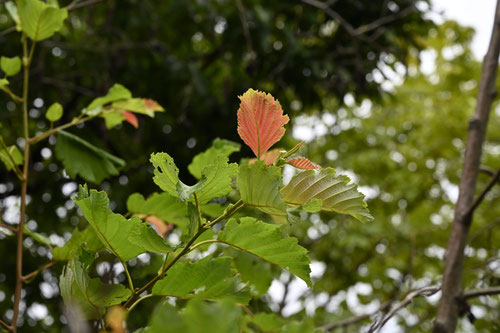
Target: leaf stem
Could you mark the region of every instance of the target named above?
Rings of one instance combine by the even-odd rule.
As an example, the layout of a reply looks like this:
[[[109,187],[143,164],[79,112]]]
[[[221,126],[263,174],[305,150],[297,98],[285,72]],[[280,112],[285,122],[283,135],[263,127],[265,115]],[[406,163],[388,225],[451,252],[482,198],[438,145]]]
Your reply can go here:
[[[124,268],[125,274],[126,274],[129,285],[130,290],[131,290],[133,294],[135,290],[134,287],[132,279],[127,267],[126,263],[122,260],[120,259],[121,262]]]
[[[22,36],[23,54],[23,64],[24,68],[23,83],[23,124],[25,144],[24,151],[23,177],[21,187],[21,196],[20,219],[17,231],[16,269],[16,283],[14,297],[13,314],[11,326],[12,332],[17,332],[17,322],[19,314],[19,307],[22,291],[23,282],[24,282],[22,273],[23,251],[23,234],[26,215],[27,195],[27,188],[28,180],[30,151],[29,132],[28,103],[29,73],[29,69],[34,50],[35,44],[33,43],[30,51],[28,54],[28,43],[26,34],[24,32]]]
[[[197,248],[198,247],[199,247],[206,244],[221,242],[219,240],[211,239],[212,240],[207,240],[197,243],[190,248],[189,252],[190,252]]]
[[[70,127],[87,121],[95,117],[95,116],[82,117],[84,116],[82,115],[79,116],[74,118],[72,121],[54,128],[52,128],[34,137],[29,139],[30,144],[34,144],[60,131]]]
[[[154,294],[147,294],[149,295],[144,295],[146,296],[141,297],[136,301],[132,304],[128,310],[129,312],[132,311],[133,308],[139,303],[145,299],[155,296]]]
[[[15,161],[15,160],[11,152],[10,152],[3,139],[4,138],[0,136],[0,144],[4,150],[5,150],[9,157],[14,167],[15,172],[18,177],[22,182],[23,179],[23,174],[22,172]]]
[[[6,86],[2,86],[0,89],[10,96],[10,97],[14,102],[21,103],[23,102],[23,99],[15,94]]]

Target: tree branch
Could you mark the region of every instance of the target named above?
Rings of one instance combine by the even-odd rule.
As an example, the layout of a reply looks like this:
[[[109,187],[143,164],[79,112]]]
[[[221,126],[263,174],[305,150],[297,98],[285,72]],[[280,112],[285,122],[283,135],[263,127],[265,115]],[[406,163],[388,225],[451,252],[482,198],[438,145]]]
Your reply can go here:
[[[372,333],[376,331],[381,329],[394,315],[402,309],[411,303],[415,297],[422,296],[428,297],[433,295],[438,292],[442,288],[439,286],[428,286],[413,291],[408,294],[402,302],[401,302],[385,316],[378,322],[374,322],[368,331],[368,333]]]
[[[395,21],[402,18],[406,16],[415,10],[415,6],[410,6],[393,14],[379,18],[374,21],[362,26],[355,28],[348,22],[338,13],[330,7],[330,3],[326,2],[326,3],[316,0],[302,0],[302,2],[309,5],[322,10],[329,16],[338,22],[350,35],[354,37],[364,35],[368,32],[379,28],[385,25]]]
[[[474,196],[477,178],[480,166],[482,147],[486,132],[489,115],[493,101],[496,95],[495,81],[496,81],[500,51],[500,0],[497,0],[494,22],[489,47],[484,59],[475,112],[469,123],[469,133],[465,155],[463,170],[460,183],[459,197],[455,209],[454,219],[447,249],[443,276],[442,295],[433,329],[434,333],[450,333],[454,332],[457,324],[460,308],[458,300],[462,291],[462,281],[464,261],[464,251],[472,219],[473,211],[475,207]]]
[[[498,287],[493,287],[489,288],[474,290],[465,291],[462,295],[462,299],[467,299],[482,296],[492,295],[496,295],[500,294],[500,286],[496,286]]]
[[[474,202],[470,208],[467,214],[472,214],[472,213],[479,205],[482,201],[486,195],[497,182],[500,181],[500,168],[493,176],[489,183]]]

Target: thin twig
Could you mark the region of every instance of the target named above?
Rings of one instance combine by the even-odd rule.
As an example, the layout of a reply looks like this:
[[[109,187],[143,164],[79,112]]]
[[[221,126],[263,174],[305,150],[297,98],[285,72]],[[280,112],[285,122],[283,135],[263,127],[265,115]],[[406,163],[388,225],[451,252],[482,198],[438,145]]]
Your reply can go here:
[[[7,86],[1,86],[0,89],[1,90],[8,94],[11,98],[14,101],[18,103],[22,103],[23,102],[22,98],[13,93]]]
[[[488,288],[473,290],[465,291],[462,295],[462,299],[467,299],[481,296],[494,295],[500,294],[500,286]]]
[[[474,202],[467,212],[467,215],[472,213],[479,205],[485,197],[486,195],[497,182],[500,181],[500,168],[493,176],[489,183]]]
[[[379,28],[385,25],[395,21],[402,18],[406,16],[415,10],[415,6],[410,6],[396,13],[386,16],[380,18],[374,21],[362,26],[355,28],[348,22],[338,13],[331,8],[329,3],[324,3],[317,0],[302,0],[302,2],[322,10],[329,16],[335,20],[341,25],[342,25],[349,34],[354,37],[364,35],[368,32]]]
[[[84,116],[80,116],[76,117],[70,122],[59,126],[46,131],[36,136],[29,139],[28,141],[30,144],[34,144],[60,131],[70,127],[87,121],[93,118],[94,118],[94,116],[82,117]]]
[[[472,235],[469,241],[469,244],[472,244],[483,232],[488,231],[492,229],[497,225],[500,224],[500,219],[498,219],[480,229]]]
[[[13,232],[17,232],[17,228],[10,226],[0,222],[0,227],[3,228],[7,229]]]
[[[11,327],[3,321],[0,319],[0,326],[1,326],[8,330],[11,330]]]
[[[69,11],[80,8],[88,6],[101,2],[106,1],[104,0],[88,0],[80,3],[81,2],[75,1],[73,2],[65,8]]]
[[[428,286],[413,291],[408,294],[402,302],[401,302],[385,316],[378,322],[373,323],[367,333],[372,333],[376,331],[381,329],[394,315],[402,309],[411,303],[415,297],[422,296],[427,296],[425,297],[431,296],[441,290],[441,286]]]
[[[21,196],[20,219],[17,231],[16,267],[16,281],[14,297],[13,313],[11,329],[13,333],[17,333],[17,323],[19,312],[19,307],[22,294],[22,287],[24,282],[22,273],[23,253],[23,242],[24,226],[26,218],[27,192],[30,153],[29,130],[28,103],[29,73],[29,69],[35,45],[33,41],[30,52],[28,52],[28,42],[26,34],[24,32],[22,36],[23,54],[23,68],[24,66],[23,76],[23,134],[25,141],[24,154],[23,177],[21,187]]]
[[[125,308],[139,295],[146,290],[165,275],[166,272],[179,260],[186,254],[192,250],[191,246],[196,240],[200,236],[211,227],[222,220],[230,217],[236,213],[240,209],[245,206],[242,200],[239,200],[225,211],[222,215],[210,222],[205,223],[201,228],[199,228],[196,234],[192,236],[185,246],[172,260],[173,261],[168,262],[168,255],[165,259],[160,273],[156,275],[153,279],[148,282],[142,287],[134,292],[125,303],[123,306]]]
[[[394,300],[395,299],[392,299],[385,302],[378,308],[374,311],[370,313],[362,315],[352,317],[341,321],[329,323],[321,327],[326,331],[328,331],[334,329],[348,326],[359,322],[369,318],[370,317],[380,312],[383,312],[389,308],[393,304]]]
[[[40,273],[44,270],[49,268],[53,266],[58,262],[56,261],[52,261],[48,263],[34,271],[22,277],[22,278],[25,283],[29,283],[31,281]]]
[[[236,4],[238,9],[240,19],[243,31],[247,46],[249,52],[254,53],[252,40],[250,34],[248,22],[247,22],[245,14],[245,9],[241,1],[242,0],[236,0]]]

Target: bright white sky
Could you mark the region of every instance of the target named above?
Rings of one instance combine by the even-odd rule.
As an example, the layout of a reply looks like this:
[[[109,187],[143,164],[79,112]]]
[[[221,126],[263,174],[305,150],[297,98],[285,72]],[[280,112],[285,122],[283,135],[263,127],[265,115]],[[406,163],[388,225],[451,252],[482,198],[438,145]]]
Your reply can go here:
[[[441,12],[443,13],[445,18],[455,20],[462,25],[473,27],[476,31],[476,34],[472,44],[472,49],[477,59],[482,59],[486,53],[491,33],[494,17],[496,1],[494,0],[432,0],[434,11]],[[440,23],[439,19],[435,22]]]

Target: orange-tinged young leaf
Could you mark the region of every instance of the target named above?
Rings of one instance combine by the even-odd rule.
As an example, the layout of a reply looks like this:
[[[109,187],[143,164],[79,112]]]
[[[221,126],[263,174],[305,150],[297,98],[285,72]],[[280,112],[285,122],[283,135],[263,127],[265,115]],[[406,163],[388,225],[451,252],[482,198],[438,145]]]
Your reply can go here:
[[[301,158],[294,158],[289,160],[288,163],[289,164],[297,168],[302,169],[321,169],[321,166],[315,164],[311,162],[311,161],[304,157],[299,157]]]
[[[138,120],[136,116],[132,113],[127,111],[122,111],[121,113],[127,122],[131,123],[130,124],[136,128],[138,128]]]
[[[263,160],[267,166],[269,166],[273,164],[276,159],[279,155],[281,151],[281,149],[280,148],[276,148],[269,151],[268,151],[261,155],[261,160]],[[249,163],[250,165],[256,162],[258,160],[254,158],[254,159],[249,160]]]
[[[164,111],[164,108],[155,101],[155,100],[143,98],[145,99],[143,99],[146,109],[152,111]]]
[[[288,115],[283,115],[283,111],[280,103],[269,94],[251,89],[239,97],[241,101],[238,113],[238,133],[242,139],[252,150],[260,161],[261,157],[270,147],[281,139],[285,132],[284,125],[288,123],[289,119]]]

